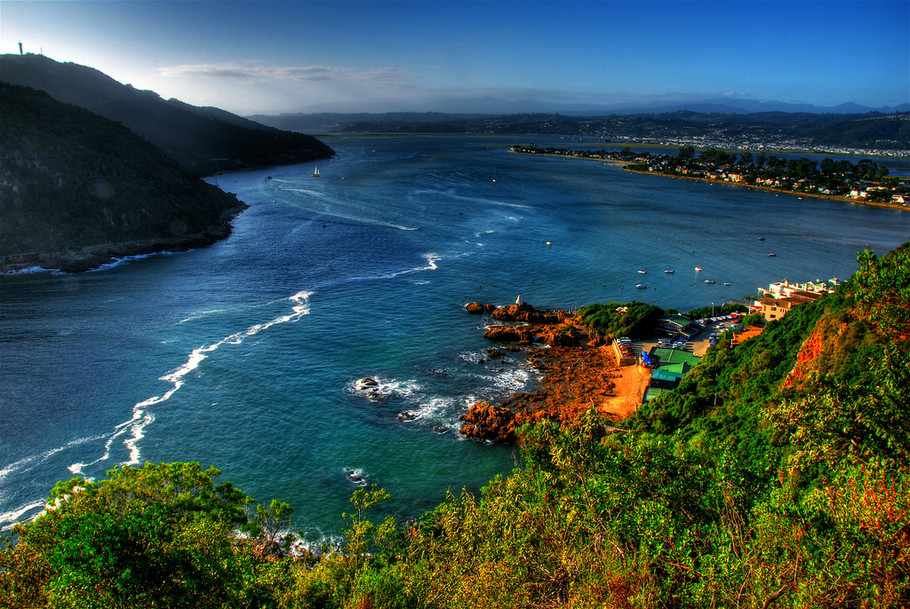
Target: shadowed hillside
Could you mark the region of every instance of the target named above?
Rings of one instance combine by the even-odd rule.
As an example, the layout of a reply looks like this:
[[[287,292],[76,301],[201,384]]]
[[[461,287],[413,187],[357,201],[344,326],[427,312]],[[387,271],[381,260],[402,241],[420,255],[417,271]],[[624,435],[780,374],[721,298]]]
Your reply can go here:
[[[0,268],[39,266],[75,271],[96,267],[117,257],[207,245],[231,233],[230,220],[247,206],[232,196],[194,176],[161,151],[120,124],[72,105],[60,103],[46,94],[33,89],[0,83]]]
[[[198,176],[210,175],[219,171],[241,169],[249,167],[298,163],[333,157],[334,151],[314,137],[268,127],[215,108],[199,108],[173,99],[164,101],[155,92],[138,90],[118,82],[95,69],[72,63],[60,63],[40,55],[0,55],[0,80],[44,91],[59,101],[76,105],[123,124],[158,147]]]

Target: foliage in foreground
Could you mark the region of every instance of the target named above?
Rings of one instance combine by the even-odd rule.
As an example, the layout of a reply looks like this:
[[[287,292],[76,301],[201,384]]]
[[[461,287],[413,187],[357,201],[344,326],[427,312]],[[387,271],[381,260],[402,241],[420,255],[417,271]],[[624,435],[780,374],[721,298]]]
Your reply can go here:
[[[493,481],[479,494],[451,494],[435,509],[403,527],[390,518],[378,524],[368,519],[369,509],[389,496],[380,488],[355,492],[345,543],[320,555],[294,558],[272,550],[287,509],[276,503],[251,522],[248,498],[229,485],[213,486],[216,473],[188,463],[112,471],[110,481],[63,483],[54,489],[55,509],[19,529],[19,544],[0,553],[0,600],[17,607],[280,607],[284,608],[639,607],[910,607],[910,360],[908,356],[910,248],[904,246],[885,258],[860,255],[861,269],[839,294],[797,308],[758,337],[732,350],[721,342],[677,391],[645,408],[620,431],[591,413],[572,429],[544,423],[525,431],[523,468]],[[236,528],[253,529],[245,540],[232,534]]]

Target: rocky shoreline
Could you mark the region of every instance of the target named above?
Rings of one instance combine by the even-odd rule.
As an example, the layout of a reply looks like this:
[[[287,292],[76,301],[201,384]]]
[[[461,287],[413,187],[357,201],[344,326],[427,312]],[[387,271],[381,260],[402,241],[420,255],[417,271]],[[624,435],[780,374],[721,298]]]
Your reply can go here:
[[[234,198],[235,203],[231,208],[224,211],[220,220],[203,231],[181,235],[157,237],[93,245],[57,251],[43,251],[0,255],[0,274],[10,274],[35,269],[68,273],[77,273],[93,270],[127,257],[151,255],[156,253],[181,252],[211,245],[230,236],[233,230],[233,220],[240,214],[247,209],[248,205]]]
[[[229,221],[225,225],[202,232],[174,237],[165,237],[89,246],[73,250],[12,254],[0,256],[0,273],[14,273],[32,269],[38,269],[68,273],[77,273],[93,270],[127,257],[169,252],[180,252],[208,246],[229,236],[233,230]]]
[[[619,367],[611,351],[599,337],[590,337],[575,312],[539,310],[528,304],[518,304],[500,308],[487,304],[471,303],[465,307],[468,312],[476,314],[489,313],[492,319],[504,323],[491,326],[484,334],[489,340],[506,343],[509,350],[525,350],[530,365],[543,374],[536,391],[528,393],[519,393],[498,404],[475,402],[461,419],[464,423],[460,431],[465,436],[493,442],[508,443],[520,440],[520,427],[546,419],[566,424],[576,421],[593,407],[600,409],[605,401],[614,395]]]

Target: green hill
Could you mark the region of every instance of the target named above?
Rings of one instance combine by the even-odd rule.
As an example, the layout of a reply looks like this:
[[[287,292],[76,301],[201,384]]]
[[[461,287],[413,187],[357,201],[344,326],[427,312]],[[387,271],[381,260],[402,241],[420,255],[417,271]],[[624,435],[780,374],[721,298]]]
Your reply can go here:
[[[335,152],[322,142],[308,135],[283,131],[254,122],[215,108],[198,108],[173,99],[164,101],[155,92],[141,91],[118,82],[95,69],[72,63],[60,63],[41,55],[30,54],[18,55],[0,55],[0,81],[25,86],[44,91],[59,101],[76,105],[123,124],[177,160],[185,168],[199,176],[210,175],[219,171],[304,162],[332,157]]]
[[[117,257],[207,245],[231,233],[230,219],[247,207],[233,196],[199,179],[151,144],[122,125],[72,105],[64,104],[42,92],[0,82],[0,267],[37,266],[75,271],[96,267]]]
[[[19,543],[0,553],[0,602],[23,608],[52,606],[119,607],[444,608],[504,607],[515,608],[895,608],[910,604],[910,242],[883,258],[860,253],[860,269],[838,292],[794,309],[736,349],[721,340],[676,389],[661,396],[618,427],[592,414],[572,429],[546,422],[526,431],[522,465],[509,476],[491,481],[480,496],[449,492],[441,505],[412,522],[369,519],[389,495],[376,488],[355,491],[343,544],[292,557],[280,532],[288,529],[289,507],[279,501],[242,515],[249,500],[230,485],[214,486],[217,470],[202,471],[197,464],[149,465],[110,472],[110,480],[59,483],[50,501],[56,508],[17,530]],[[243,539],[233,535],[238,526],[251,534]]]

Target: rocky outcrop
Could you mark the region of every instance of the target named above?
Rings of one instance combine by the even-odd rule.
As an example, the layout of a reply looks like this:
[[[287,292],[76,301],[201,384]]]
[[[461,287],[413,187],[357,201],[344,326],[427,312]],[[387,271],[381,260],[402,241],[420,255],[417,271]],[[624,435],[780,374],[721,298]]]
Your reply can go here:
[[[477,302],[468,303],[465,307],[465,310],[469,313],[476,314],[480,314],[484,313],[485,309],[484,304]]]
[[[523,325],[500,325],[491,327],[483,334],[491,340],[522,345],[527,355],[527,362],[543,375],[535,391],[516,394],[497,405],[476,402],[462,418],[464,424],[460,432],[468,437],[497,442],[512,442],[519,438],[519,431],[523,425],[547,419],[571,425],[593,406],[603,403],[605,399],[612,396],[615,385],[612,379],[618,368],[614,358],[607,348],[591,340],[580,324],[576,325],[571,314],[567,312],[538,311],[527,305],[513,305],[495,311],[501,320],[515,322],[521,320]]]
[[[515,414],[507,408],[493,405],[481,401],[475,403],[469,408],[468,413],[460,418],[466,423],[461,429],[461,433],[466,436],[482,440],[488,440],[502,443],[515,441]]]
[[[837,324],[823,323],[817,324],[815,329],[802,345],[797,355],[797,362],[782,384],[782,388],[803,387],[812,370],[823,371],[827,366],[827,362],[841,358],[834,358],[835,353],[843,347],[843,337],[847,331],[849,325],[845,322]]]
[[[506,326],[493,326],[484,333],[484,337],[493,340],[501,342],[510,342],[522,344],[532,344],[534,336],[530,327]]]

